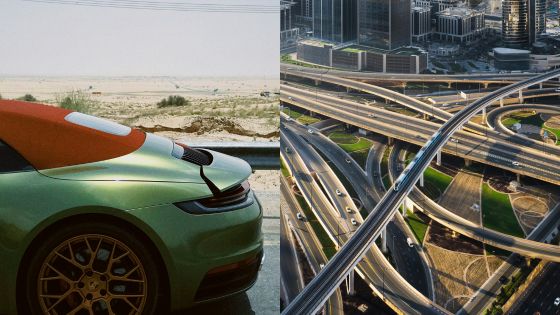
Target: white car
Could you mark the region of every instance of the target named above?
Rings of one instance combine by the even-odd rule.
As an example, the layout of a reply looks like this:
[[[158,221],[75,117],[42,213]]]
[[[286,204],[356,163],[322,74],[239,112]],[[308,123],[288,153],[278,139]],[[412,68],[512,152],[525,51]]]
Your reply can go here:
[[[559,306],[560,304],[560,297],[557,297],[554,301],[554,305],[557,306]]]
[[[516,166],[520,166],[520,163],[517,161],[512,161],[512,165]]]
[[[325,265],[322,263],[319,265],[321,270],[323,269]]]
[[[313,134],[313,130],[312,129],[308,129],[308,133],[311,134]]]
[[[355,226],[357,225],[357,221],[353,218],[351,218],[351,223],[354,227]]]
[[[346,212],[351,213],[352,213],[352,209],[349,207],[345,207]]]
[[[411,238],[409,236],[407,239],[407,243],[409,247],[414,247],[414,245]]]
[[[342,194],[339,189],[335,189],[337,190],[335,191],[337,196],[341,196]]]
[[[376,114],[372,113],[370,113],[369,112],[368,117],[372,118],[376,118],[377,117]]]
[[[298,212],[296,216],[298,220],[303,220],[303,215],[302,214]]]
[[[345,159],[346,163],[350,164],[351,163],[351,159],[349,158],[347,158]]]
[[[289,101],[290,100],[292,100],[294,99],[290,96],[288,96]]]

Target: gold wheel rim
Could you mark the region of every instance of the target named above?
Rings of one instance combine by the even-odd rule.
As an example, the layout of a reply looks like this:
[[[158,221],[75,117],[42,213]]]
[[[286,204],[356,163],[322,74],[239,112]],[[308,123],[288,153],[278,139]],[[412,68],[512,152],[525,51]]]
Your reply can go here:
[[[42,264],[37,282],[37,293],[42,312],[46,314],[67,314],[71,315],[92,314],[137,314],[142,313],[146,302],[147,294],[147,279],[143,266],[137,256],[128,246],[116,239],[105,235],[95,234],[87,234],[70,238],[59,245],[50,253]]]

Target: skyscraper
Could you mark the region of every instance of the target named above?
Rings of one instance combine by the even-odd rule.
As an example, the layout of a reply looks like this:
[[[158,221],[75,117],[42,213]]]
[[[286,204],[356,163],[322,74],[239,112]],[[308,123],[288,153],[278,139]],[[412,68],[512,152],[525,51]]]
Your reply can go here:
[[[341,43],[355,40],[356,38],[357,18],[356,20],[357,9],[356,0],[313,0],[312,8],[313,12],[313,31],[314,37],[322,39]]]
[[[411,0],[358,0],[358,44],[368,46],[388,50],[394,49],[411,44]]]
[[[502,5],[503,18],[502,25],[502,35],[504,43],[508,46],[515,47],[527,46],[535,42],[538,35],[543,33],[546,28],[546,0],[503,0]]]

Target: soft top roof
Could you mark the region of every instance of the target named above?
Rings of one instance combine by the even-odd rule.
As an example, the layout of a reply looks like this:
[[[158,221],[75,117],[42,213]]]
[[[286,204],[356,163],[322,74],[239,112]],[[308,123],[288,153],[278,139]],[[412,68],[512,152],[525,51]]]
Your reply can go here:
[[[70,122],[65,119],[72,111],[52,106],[9,100],[0,100],[0,139],[12,147],[24,157],[38,170],[83,164],[111,159],[131,153],[141,147],[145,140],[145,133],[134,128],[126,135],[120,135],[107,132]]]

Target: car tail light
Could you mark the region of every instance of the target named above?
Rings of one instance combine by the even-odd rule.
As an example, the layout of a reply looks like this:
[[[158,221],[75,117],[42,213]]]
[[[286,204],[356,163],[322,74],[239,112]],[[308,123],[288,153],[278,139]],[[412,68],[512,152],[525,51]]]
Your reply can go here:
[[[251,205],[254,201],[253,197],[250,194],[250,186],[248,180],[242,183],[222,192],[216,193],[211,197],[197,200],[175,203],[176,206],[185,211],[192,214],[199,214],[216,213],[237,210]]]

